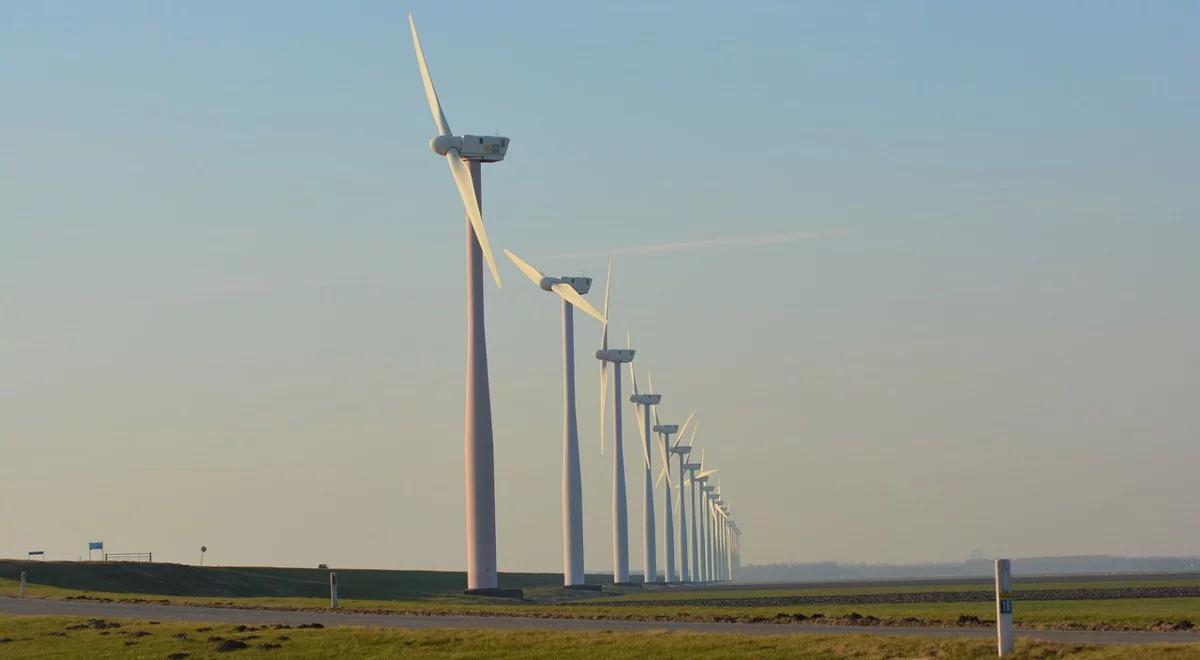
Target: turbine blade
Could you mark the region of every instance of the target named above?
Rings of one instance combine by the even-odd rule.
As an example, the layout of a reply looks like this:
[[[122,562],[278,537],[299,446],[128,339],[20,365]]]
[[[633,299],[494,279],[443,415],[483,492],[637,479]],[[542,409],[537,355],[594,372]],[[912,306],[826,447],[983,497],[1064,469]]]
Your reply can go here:
[[[644,430],[644,421],[640,404],[633,404],[637,421],[639,428],[639,436],[642,435],[642,430]],[[645,466],[648,471],[651,468],[650,457],[645,444],[645,438],[643,437],[641,444],[644,457]]]
[[[497,287],[501,287],[501,281],[490,247],[484,227],[480,208],[469,168],[459,155],[457,149],[450,149],[446,155],[451,171],[463,202],[466,208],[470,222],[483,254]]]
[[[684,423],[680,428],[677,434],[675,444],[676,446],[680,444],[688,426],[692,420],[694,416],[696,411],[694,409],[686,419]]]
[[[604,301],[603,314],[605,321],[603,322],[601,342],[601,349],[608,349],[608,325],[607,321],[609,310],[609,298],[611,281],[612,265],[612,259],[610,256],[606,278]]]
[[[692,429],[692,434],[688,444],[694,449],[695,439],[699,424],[698,420],[696,424]]]
[[[541,282],[544,278],[543,274],[535,268],[520,258],[509,250],[505,248],[504,252],[511,262],[529,279],[540,287]]]
[[[657,444],[660,450],[660,456],[663,461],[663,474],[666,475],[667,484],[672,484],[669,472],[670,461],[665,447],[666,441],[664,436],[663,442]]]
[[[664,478],[665,477],[669,481],[668,471],[665,467],[660,472],[657,479],[655,483],[655,489],[659,486]]]
[[[635,395],[639,394],[635,368],[634,363],[630,360],[629,367],[630,377],[632,381],[632,385],[633,391]]]
[[[408,17],[414,46],[425,93],[436,125],[440,135],[445,136],[451,135],[449,126],[443,112],[435,89],[432,81],[419,39],[411,12]]]
[[[652,376],[651,371],[647,370],[648,383],[649,393],[656,393],[653,386],[652,381]],[[653,406],[653,420],[655,425],[659,425],[659,418],[657,412],[657,406]]]
[[[551,286],[551,290],[572,305],[590,315],[603,323],[606,322],[605,317],[588,302],[575,288],[568,284],[560,282]]]
[[[706,470],[701,472],[696,475],[696,479],[701,479],[710,476],[718,471],[718,469],[712,469]],[[718,487],[719,490],[719,484]]]

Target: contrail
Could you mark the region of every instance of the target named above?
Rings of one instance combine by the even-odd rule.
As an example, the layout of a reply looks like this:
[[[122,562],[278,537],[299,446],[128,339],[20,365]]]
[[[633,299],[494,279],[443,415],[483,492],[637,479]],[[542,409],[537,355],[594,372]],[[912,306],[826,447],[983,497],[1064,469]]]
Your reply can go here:
[[[811,240],[830,236],[834,232],[799,231],[777,234],[737,237],[725,237],[633,246],[603,250],[563,253],[547,257],[546,260],[559,260],[575,258],[586,258],[623,255],[657,254],[731,247],[746,247],[779,244],[805,240]]]

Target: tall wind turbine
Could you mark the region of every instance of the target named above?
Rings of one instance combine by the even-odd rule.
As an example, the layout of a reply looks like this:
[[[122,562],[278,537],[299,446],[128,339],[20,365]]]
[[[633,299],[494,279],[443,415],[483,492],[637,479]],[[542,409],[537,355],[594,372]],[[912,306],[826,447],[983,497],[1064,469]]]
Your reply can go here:
[[[494,454],[484,317],[484,303],[481,262],[485,259],[497,287],[501,284],[483,224],[481,206],[481,164],[501,161],[505,156],[509,140],[505,137],[468,135],[456,136],[452,134],[436,93],[411,14],[409,23],[423,86],[438,132],[430,142],[431,150],[446,158],[455,184],[466,210],[467,294],[467,337],[465,427],[465,464],[467,567],[467,593],[498,594],[496,550]]]
[[[581,476],[576,408],[573,311],[576,307],[604,323],[606,318],[582,297],[590,290],[592,279],[588,277],[548,277],[506,249],[505,254],[523,274],[542,289],[557,294],[562,300],[562,310],[564,409],[562,483],[562,507],[564,588],[585,588]]]
[[[657,583],[657,576],[654,509],[650,451],[650,418],[653,407],[661,401],[661,395],[649,393],[643,394],[639,393],[634,365],[630,361],[629,366],[634,393],[629,399],[634,406],[642,432],[643,442],[644,473],[643,510],[643,551],[644,583]],[[653,389],[652,383],[647,384]]]
[[[701,486],[701,501],[704,514],[702,561],[704,568],[706,582],[714,582],[715,572],[713,553],[713,537],[715,533],[715,525],[712,516],[712,505],[714,486],[705,484]]]
[[[671,436],[685,431],[695,412],[690,415],[682,426],[671,424],[662,424],[658,423],[657,409],[655,409],[655,423],[654,430],[661,435],[660,454],[664,465],[659,476],[659,481],[665,481],[664,514],[664,533],[666,565],[666,582],[678,582],[675,564],[674,529],[673,525],[670,471],[670,464],[668,450]]]
[[[695,578],[695,562],[690,560],[688,538],[689,531],[686,502],[684,498],[684,487],[688,465],[686,460],[691,450],[699,423],[692,427],[692,435],[688,444],[683,444],[683,436],[682,431],[675,445],[670,447],[670,454],[678,456],[679,472],[678,484],[674,487],[680,492],[676,501],[679,512],[680,582],[692,582]],[[692,532],[694,547],[694,512]]]
[[[623,454],[622,429],[621,377],[620,364],[631,363],[636,352],[631,348],[621,349],[608,349],[608,324],[606,319],[603,324],[600,349],[594,355],[601,362],[600,377],[600,432],[601,450],[603,454],[605,436],[604,421],[606,415],[607,373],[609,364],[613,364],[614,414],[614,439],[612,489],[612,541],[614,584],[629,584],[628,536],[627,508]],[[608,319],[609,296],[611,281],[612,263],[610,258],[606,280],[603,318]]]
[[[699,556],[698,519],[700,514],[697,505],[696,493],[697,489],[696,474],[701,467],[699,463],[685,462],[682,467],[687,471],[689,478],[685,479],[681,478],[679,487],[681,503],[685,501],[692,507],[690,534],[690,544],[691,548],[689,577],[691,582],[700,582],[702,578]],[[684,500],[684,487],[685,483],[688,490]],[[688,448],[690,452],[694,448],[694,444]],[[686,534],[687,530],[680,529]]]
[[[699,530],[698,538],[694,534],[694,559],[697,567],[695,580],[701,582],[711,581],[711,566],[708,549],[710,530],[710,522],[708,513],[706,491],[708,479],[718,470],[704,470],[704,452],[702,449],[700,462],[687,464],[691,473],[692,494],[694,498],[693,515],[694,523],[698,522]]]

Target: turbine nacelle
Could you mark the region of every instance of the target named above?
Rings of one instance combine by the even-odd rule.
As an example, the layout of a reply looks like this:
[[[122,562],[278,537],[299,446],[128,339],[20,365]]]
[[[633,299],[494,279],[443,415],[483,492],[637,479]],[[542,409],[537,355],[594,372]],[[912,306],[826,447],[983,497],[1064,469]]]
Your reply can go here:
[[[670,452],[678,454],[685,456],[690,453],[691,449],[691,445],[676,445],[670,448]],[[685,470],[687,467],[687,463],[684,466]]]
[[[595,357],[602,361],[616,363],[628,363],[633,361],[636,350],[627,348],[628,349],[601,349],[596,351]]]
[[[541,279],[539,285],[543,290],[550,291],[553,286],[561,283],[566,284],[582,295],[588,293],[593,279],[589,277],[573,277],[569,276],[557,277],[552,277],[546,276]]]
[[[690,471],[696,472],[700,470],[702,466],[698,463],[689,463],[684,463],[684,468]],[[685,448],[690,451],[690,447]],[[707,477],[704,478],[707,479]]]
[[[710,499],[714,499],[717,497],[712,493],[716,490],[715,486],[706,484],[701,486],[701,490],[705,493],[709,495]],[[705,477],[700,479],[696,479],[696,481],[700,481],[702,482],[707,480],[707,477]]]
[[[452,150],[456,150],[461,158],[465,160],[476,160],[484,162],[498,162],[504,158],[509,140],[507,137],[463,135],[465,136],[440,135],[430,139],[430,149],[438,155],[444,156]]]
[[[632,403],[640,405],[656,405],[660,403],[662,395],[658,394],[649,394],[643,393],[631,395],[629,399]]]
[[[679,425],[675,424],[655,424],[652,430],[658,433],[667,434],[669,435],[678,433],[679,429]]]

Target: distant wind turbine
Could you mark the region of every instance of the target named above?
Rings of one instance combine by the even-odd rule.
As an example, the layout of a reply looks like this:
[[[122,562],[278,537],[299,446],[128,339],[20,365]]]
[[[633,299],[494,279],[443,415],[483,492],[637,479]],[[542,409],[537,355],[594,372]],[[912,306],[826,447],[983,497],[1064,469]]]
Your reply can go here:
[[[565,588],[585,588],[581,471],[576,410],[573,309],[577,307],[603,323],[606,318],[582,297],[590,290],[592,280],[588,277],[548,277],[510,251],[505,249],[505,254],[523,274],[543,290],[554,293],[562,299],[562,322],[564,405],[562,484],[563,559]]]
[[[621,376],[620,365],[632,362],[635,354],[633,348],[619,349],[609,349],[608,342],[609,295],[611,283],[612,263],[610,259],[607,273],[603,316],[606,320],[603,324],[600,349],[594,355],[601,362],[600,377],[600,434],[601,450],[603,454],[605,438],[604,423],[606,414],[607,376],[608,365],[613,364],[614,416],[614,444],[612,474],[612,541],[614,584],[629,584],[627,507],[623,453],[622,430]]]
[[[658,424],[657,409],[655,409],[655,425],[654,430],[661,435],[660,453],[663,463],[663,467],[658,478],[659,483],[665,481],[664,514],[664,539],[666,562],[666,582],[678,582],[679,578],[675,564],[675,549],[674,540],[675,536],[673,522],[669,455],[668,451],[671,445],[670,439],[672,435],[683,434],[695,413],[690,414],[682,426],[671,424]]]
[[[656,532],[654,516],[650,436],[651,428],[650,423],[651,411],[661,400],[661,395],[650,393],[639,393],[634,364],[630,361],[629,368],[634,393],[630,398],[630,402],[634,404],[634,409],[642,432],[644,467],[643,512],[643,548],[644,584],[657,582],[656,548],[655,537]],[[647,383],[652,388],[653,383]],[[631,337],[627,342],[631,344]]]

